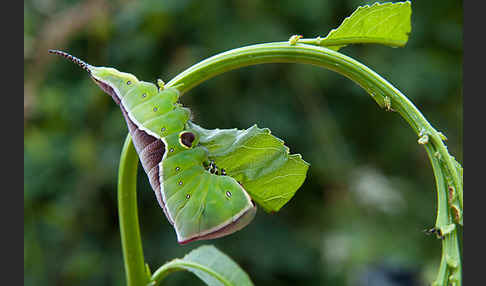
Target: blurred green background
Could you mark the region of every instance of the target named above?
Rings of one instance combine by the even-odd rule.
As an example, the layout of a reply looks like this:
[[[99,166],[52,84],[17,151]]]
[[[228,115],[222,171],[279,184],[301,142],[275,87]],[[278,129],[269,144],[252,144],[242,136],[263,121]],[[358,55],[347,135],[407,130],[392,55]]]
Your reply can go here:
[[[233,258],[250,276],[256,285],[424,285],[436,276],[442,244],[432,236],[426,236],[422,231],[435,223],[436,197],[433,174],[424,149],[416,143],[417,137],[398,114],[382,111],[360,87],[342,76],[316,67],[291,64],[267,64],[232,71],[205,82],[182,97],[182,103],[191,108],[197,123],[206,128],[246,128],[254,124],[271,129],[273,134],[285,140],[292,153],[300,153],[311,165],[306,181],[294,197],[279,213],[271,215],[259,210],[255,220],[243,230],[224,238],[181,246],[177,244],[175,233],[159,206],[145,176],[139,167],[139,213],[145,257],[153,271],[164,262],[183,255],[202,244],[212,244]],[[121,285],[125,283],[117,213],[116,187],[119,156],[128,129],[117,105],[97,87],[83,70],[61,58],[47,55],[50,48],[65,50],[93,65],[115,67],[146,81],[168,80],[198,61],[226,50],[256,43],[286,40],[295,33],[306,37],[325,36],[329,30],[336,27],[359,6],[375,1],[337,0],[274,1],[252,0],[220,1],[183,0],[118,1],[26,0],[24,7],[24,285]],[[462,163],[462,36],[463,14],[462,1],[412,1],[412,32],[407,47],[397,49],[373,45],[361,45],[344,48],[340,51],[357,59],[376,71],[408,96],[435,127],[447,136],[449,152]],[[203,285],[189,273],[181,272],[168,276],[165,285]]]

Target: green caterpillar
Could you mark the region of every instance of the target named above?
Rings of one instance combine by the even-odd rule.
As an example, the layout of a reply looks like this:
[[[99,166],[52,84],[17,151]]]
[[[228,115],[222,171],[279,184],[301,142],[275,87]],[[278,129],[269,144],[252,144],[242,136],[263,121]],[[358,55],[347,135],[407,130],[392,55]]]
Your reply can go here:
[[[182,244],[197,240],[218,238],[235,232],[249,224],[254,217],[257,209],[255,204],[245,188],[233,177],[227,174],[224,168],[219,168],[208,156],[208,148],[224,157],[239,140],[253,136],[265,136],[265,144],[275,144],[275,140],[283,145],[282,141],[270,135],[270,131],[253,127],[236,135],[231,135],[237,130],[205,130],[190,121],[191,110],[182,106],[178,101],[180,94],[176,88],[165,88],[148,82],[140,81],[132,74],[121,72],[113,68],[92,66],[64,52],[50,49],[50,53],[60,55],[72,61],[88,72],[97,85],[114,99],[121,109],[138,155],[159,203],[169,221],[176,231],[178,242]],[[285,193],[288,197],[276,196],[263,198],[267,190],[256,195],[267,211],[276,211],[291,198],[304,179],[308,166],[299,155],[288,155],[288,147],[267,151],[265,160],[273,160],[270,168],[257,168],[252,166],[241,171],[234,171],[234,175],[249,183],[252,188],[256,184],[260,186],[276,186],[282,190],[290,190]],[[247,159],[250,163],[241,158],[235,164],[253,164],[252,159]],[[293,173],[285,176],[279,167]],[[293,176],[299,178],[290,182],[286,181]],[[263,150],[260,142],[256,150]],[[202,139],[206,145],[199,144]],[[272,172],[279,172],[276,176]]]

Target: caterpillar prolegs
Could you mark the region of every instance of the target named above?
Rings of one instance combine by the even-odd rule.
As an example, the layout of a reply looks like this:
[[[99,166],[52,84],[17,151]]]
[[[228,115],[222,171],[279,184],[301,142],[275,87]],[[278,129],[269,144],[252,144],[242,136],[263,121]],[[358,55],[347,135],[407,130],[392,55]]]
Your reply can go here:
[[[283,145],[283,141],[270,134],[270,130],[253,126],[246,130],[228,129],[205,129],[193,123],[190,119],[191,111],[179,103],[180,92],[174,87],[167,88],[139,80],[132,74],[121,72],[113,68],[92,66],[62,51],[50,50],[50,53],[60,55],[72,61],[88,72],[95,83],[119,105],[127,124],[133,143],[159,203],[169,221],[176,231],[178,242],[183,244],[191,241],[218,238],[235,232],[246,226],[254,218],[256,211],[255,199],[266,212],[276,212],[289,201],[304,181],[309,164],[302,160],[299,154],[290,155],[288,147]]]

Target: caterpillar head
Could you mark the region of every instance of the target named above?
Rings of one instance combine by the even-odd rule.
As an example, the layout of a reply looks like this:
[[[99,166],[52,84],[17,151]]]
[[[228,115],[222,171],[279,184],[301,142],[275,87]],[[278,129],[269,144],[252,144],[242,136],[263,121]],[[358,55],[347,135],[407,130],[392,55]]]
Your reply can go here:
[[[57,50],[49,50],[49,53],[56,54],[62,56],[75,63],[88,72],[92,78],[98,86],[107,93],[112,96],[123,94],[130,88],[134,85],[139,83],[139,81],[135,76],[131,74],[118,71],[114,68],[108,67],[97,67],[90,65],[79,59],[65,52]]]

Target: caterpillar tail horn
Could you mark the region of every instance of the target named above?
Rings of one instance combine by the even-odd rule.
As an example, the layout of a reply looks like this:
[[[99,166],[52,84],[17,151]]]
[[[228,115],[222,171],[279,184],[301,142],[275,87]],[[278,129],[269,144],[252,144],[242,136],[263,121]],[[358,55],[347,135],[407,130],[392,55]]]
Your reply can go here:
[[[51,49],[47,51],[51,54],[54,54],[59,55],[75,63],[86,71],[91,74],[90,65],[83,61],[63,51],[57,50],[53,50]]]

